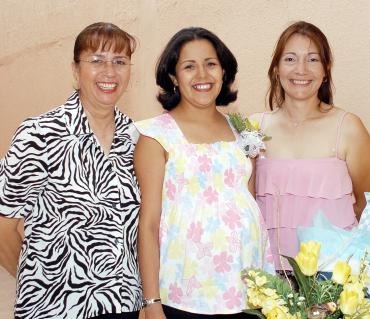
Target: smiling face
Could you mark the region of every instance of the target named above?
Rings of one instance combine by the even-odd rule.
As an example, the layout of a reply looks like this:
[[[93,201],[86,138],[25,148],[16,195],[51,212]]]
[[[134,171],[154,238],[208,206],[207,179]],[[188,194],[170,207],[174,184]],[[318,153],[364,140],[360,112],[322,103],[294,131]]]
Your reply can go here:
[[[293,34],[287,42],[278,65],[278,74],[281,85],[285,92],[285,99],[300,100],[306,100],[314,98],[317,98],[318,92],[325,76],[325,72],[321,61],[319,51],[316,45],[308,37],[297,34]]]
[[[222,84],[223,71],[215,50],[212,44],[208,40],[203,39],[199,40],[194,40],[185,44],[181,49],[179,59],[176,66],[176,76],[170,76],[176,86],[178,86],[181,96],[180,104],[190,105],[194,107],[200,107],[204,108],[209,106],[214,107],[216,106],[216,99],[220,92]]]
[[[83,51],[80,56],[80,63],[73,63],[73,70],[76,81],[77,80],[80,93],[80,97],[84,107],[98,109],[104,109],[114,107],[126,88],[128,84],[130,76],[130,58],[125,51],[119,52],[120,53],[114,52],[114,47],[112,46],[109,51],[103,51],[99,48],[96,52],[88,51]],[[120,65],[121,60],[127,63],[124,65]],[[115,61],[115,63],[109,62],[103,62],[106,61]]]

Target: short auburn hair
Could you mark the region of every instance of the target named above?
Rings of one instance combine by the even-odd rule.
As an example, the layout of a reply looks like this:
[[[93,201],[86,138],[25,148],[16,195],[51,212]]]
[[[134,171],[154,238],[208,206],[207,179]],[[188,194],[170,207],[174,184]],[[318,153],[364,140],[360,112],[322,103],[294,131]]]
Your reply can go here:
[[[80,56],[83,51],[89,51],[96,52],[100,48],[105,51],[110,50],[113,46],[115,53],[124,51],[130,58],[135,50],[136,46],[136,41],[134,37],[128,33],[124,31],[117,26],[111,23],[102,22],[98,22],[88,26],[80,32],[75,41],[74,50],[74,62],[79,64],[80,60]]]

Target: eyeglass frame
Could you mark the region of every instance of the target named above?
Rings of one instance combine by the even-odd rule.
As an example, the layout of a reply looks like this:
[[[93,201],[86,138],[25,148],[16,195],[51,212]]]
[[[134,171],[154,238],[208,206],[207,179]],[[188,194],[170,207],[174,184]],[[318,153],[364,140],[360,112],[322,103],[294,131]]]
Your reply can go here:
[[[117,58],[109,60],[101,58],[93,58],[89,60],[79,59],[78,62],[84,62],[89,63],[90,66],[97,69],[102,68],[109,62],[112,63],[113,68],[116,70],[120,70],[125,68],[126,67],[133,65],[130,60],[127,59]],[[119,61],[130,61],[125,64],[120,64],[116,63]]]

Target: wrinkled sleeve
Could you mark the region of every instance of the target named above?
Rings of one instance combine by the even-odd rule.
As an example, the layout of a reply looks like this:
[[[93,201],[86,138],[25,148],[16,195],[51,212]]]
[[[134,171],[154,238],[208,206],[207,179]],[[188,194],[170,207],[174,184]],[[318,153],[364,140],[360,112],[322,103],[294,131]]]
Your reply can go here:
[[[9,151],[1,161],[0,168],[0,215],[7,217],[21,218],[26,216],[32,209],[35,204],[37,198],[42,191],[46,183],[48,174],[47,169],[47,150],[44,136],[37,120],[35,119],[30,119],[23,122],[14,135]]]

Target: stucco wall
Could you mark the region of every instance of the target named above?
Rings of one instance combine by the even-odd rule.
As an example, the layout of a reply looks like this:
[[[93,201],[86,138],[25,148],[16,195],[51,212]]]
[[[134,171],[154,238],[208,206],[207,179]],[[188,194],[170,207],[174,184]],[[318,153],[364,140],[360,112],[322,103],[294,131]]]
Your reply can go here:
[[[219,0],[178,0],[140,0],[136,1],[120,0],[0,0],[0,158],[4,155],[9,146],[11,137],[19,123],[28,116],[36,115],[62,103],[71,91],[73,82],[70,67],[74,38],[86,25],[98,21],[107,21],[115,23],[138,37],[140,45],[133,58],[133,72],[128,91],[119,104],[124,111],[135,119],[141,119],[158,114],[161,110],[155,99],[154,69],[156,60],[168,38],[181,28],[189,26],[203,26],[217,33],[235,54],[239,63],[239,71],[237,82],[239,97],[232,107],[246,113],[264,109],[267,84],[266,73],[277,37],[285,27],[294,21],[303,19],[319,26],[329,39],[334,53],[335,61],[333,74],[335,86],[335,104],[359,115],[369,130],[370,126],[370,90],[368,86],[370,82],[370,1],[366,0]],[[6,291],[6,285],[0,272],[0,291]],[[4,311],[0,306],[0,318],[8,318]]]

